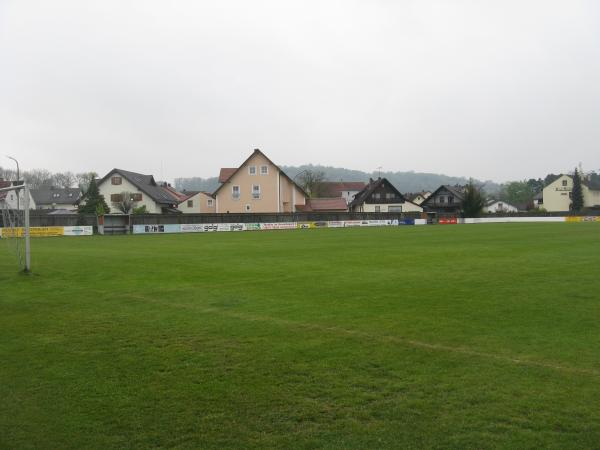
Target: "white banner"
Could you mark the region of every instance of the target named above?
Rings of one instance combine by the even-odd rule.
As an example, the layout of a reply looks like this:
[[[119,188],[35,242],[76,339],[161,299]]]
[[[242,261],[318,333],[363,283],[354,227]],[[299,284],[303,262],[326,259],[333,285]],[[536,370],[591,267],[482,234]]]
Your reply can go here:
[[[64,229],[64,236],[91,236],[93,233],[93,227],[91,226],[65,226]]]

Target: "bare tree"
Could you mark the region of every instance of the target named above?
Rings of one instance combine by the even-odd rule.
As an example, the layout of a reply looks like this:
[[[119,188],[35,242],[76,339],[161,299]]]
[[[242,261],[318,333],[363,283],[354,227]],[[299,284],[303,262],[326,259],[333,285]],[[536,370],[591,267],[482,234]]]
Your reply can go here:
[[[33,189],[38,189],[42,187],[48,187],[52,186],[52,179],[53,175],[50,171],[43,169],[35,169],[23,172],[23,177],[26,183]]]
[[[6,180],[12,180],[10,181],[16,180],[17,176],[17,172],[15,170],[4,168],[0,166],[0,178]]]
[[[75,175],[71,172],[67,171],[68,172],[61,172],[55,173],[52,177],[52,182],[54,187],[64,188],[68,188],[72,187],[75,183],[76,179]]]
[[[319,197],[322,193],[322,184],[325,179],[325,173],[321,171],[306,170],[298,176],[298,180],[301,187],[312,197]]]
[[[90,182],[98,177],[98,173],[91,171],[87,172],[79,173],[75,175],[76,182],[78,186],[81,190],[84,195],[90,186]]]

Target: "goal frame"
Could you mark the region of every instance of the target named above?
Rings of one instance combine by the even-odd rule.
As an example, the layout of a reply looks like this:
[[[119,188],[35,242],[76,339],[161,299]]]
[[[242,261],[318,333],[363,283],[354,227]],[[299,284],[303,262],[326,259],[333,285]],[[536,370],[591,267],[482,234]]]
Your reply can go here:
[[[17,199],[18,197],[18,191],[23,190],[24,192],[24,201],[23,205],[24,221],[23,227],[24,231],[25,245],[25,267],[24,271],[28,274],[31,270],[31,263],[30,252],[31,248],[30,243],[30,216],[29,212],[30,202],[30,190],[27,184],[23,183],[24,184],[15,185],[4,188],[0,188],[0,192],[5,191],[17,191]]]

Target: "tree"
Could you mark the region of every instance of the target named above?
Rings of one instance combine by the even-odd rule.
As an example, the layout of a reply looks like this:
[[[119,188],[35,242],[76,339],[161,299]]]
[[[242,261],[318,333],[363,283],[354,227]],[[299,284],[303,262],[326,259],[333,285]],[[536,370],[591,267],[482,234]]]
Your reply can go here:
[[[134,198],[134,194],[125,191],[120,194],[120,200],[116,204],[117,209],[124,214],[130,215],[136,207],[137,202]]]
[[[581,177],[577,169],[575,169],[573,177],[573,188],[571,194],[571,199],[572,201],[571,206],[571,210],[575,212],[579,212],[583,209],[584,203],[582,187],[582,182]]]
[[[76,181],[78,186],[84,195],[87,191],[91,181],[97,178],[98,174],[92,171],[90,172],[79,173],[75,175]]]
[[[325,173],[322,171],[315,171],[307,169],[298,176],[298,180],[301,187],[308,193],[310,197],[317,197],[322,194],[323,186],[322,184],[325,179]]]
[[[71,188],[75,184],[76,180],[75,176],[72,172],[66,171],[68,172],[59,172],[52,175],[51,180],[52,178],[52,183],[54,187],[63,188]]]
[[[500,196],[500,199],[514,205],[519,204],[531,204],[536,191],[532,190],[532,185],[526,181],[513,181],[503,186]]]
[[[473,179],[470,179],[465,188],[465,193],[462,205],[463,217],[476,217],[480,216],[482,211],[485,204],[485,199],[481,192],[481,188],[475,185]]]
[[[27,171],[22,174],[25,181],[31,189],[38,189],[44,187],[51,187],[53,183],[52,180],[53,175],[50,171],[43,169],[32,169],[34,170]]]
[[[106,203],[104,196],[100,194],[99,190],[94,178],[92,178],[90,182],[87,190],[83,196],[79,205],[78,212],[82,214],[96,214],[101,209],[103,209],[105,213],[109,213],[110,209]]]

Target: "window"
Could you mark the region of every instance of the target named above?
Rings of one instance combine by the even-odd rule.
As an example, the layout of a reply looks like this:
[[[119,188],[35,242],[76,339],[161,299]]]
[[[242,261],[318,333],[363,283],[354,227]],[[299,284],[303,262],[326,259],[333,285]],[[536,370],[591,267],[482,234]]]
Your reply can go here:
[[[260,185],[253,185],[252,188],[252,197],[255,199],[259,199],[261,198],[261,194]]]
[[[59,198],[60,196],[60,194],[58,193],[53,193],[52,196],[54,198]]]
[[[137,202],[142,201],[142,194],[140,193],[133,193],[130,198],[131,198],[132,201],[136,201]]]
[[[389,212],[402,212],[402,206],[389,206],[388,211]]]
[[[268,173],[268,166],[266,165],[262,165],[260,168],[260,174],[263,175],[267,175]]]
[[[568,182],[567,180],[562,180],[562,186],[567,186]]]
[[[245,211],[247,212],[251,211],[251,206],[250,204],[246,204],[245,207]]]
[[[240,197],[240,187],[239,185],[236,185],[232,186],[232,197],[234,200],[238,200]]]
[[[111,184],[114,185],[121,185],[122,183],[122,177],[118,176],[113,176],[111,179]]]
[[[439,196],[438,199],[438,203],[445,203],[445,196]]]
[[[68,193],[68,197],[70,198],[73,197],[73,193]]]
[[[189,208],[193,207],[193,200],[188,200],[187,203],[187,207],[191,207]]]
[[[375,206],[375,212],[378,213],[380,212],[380,206]]]
[[[373,195],[373,199],[379,199],[381,198],[381,194],[379,193],[374,193]]]
[[[212,207],[213,205],[213,199],[207,199],[207,205],[208,207]]]
[[[249,175],[256,175],[257,171],[256,173],[256,166],[250,166],[248,167]]]
[[[122,194],[111,194],[111,202],[116,203],[122,202]]]
[[[395,198],[395,194],[393,193],[386,193],[386,198],[389,199],[393,199]]]

